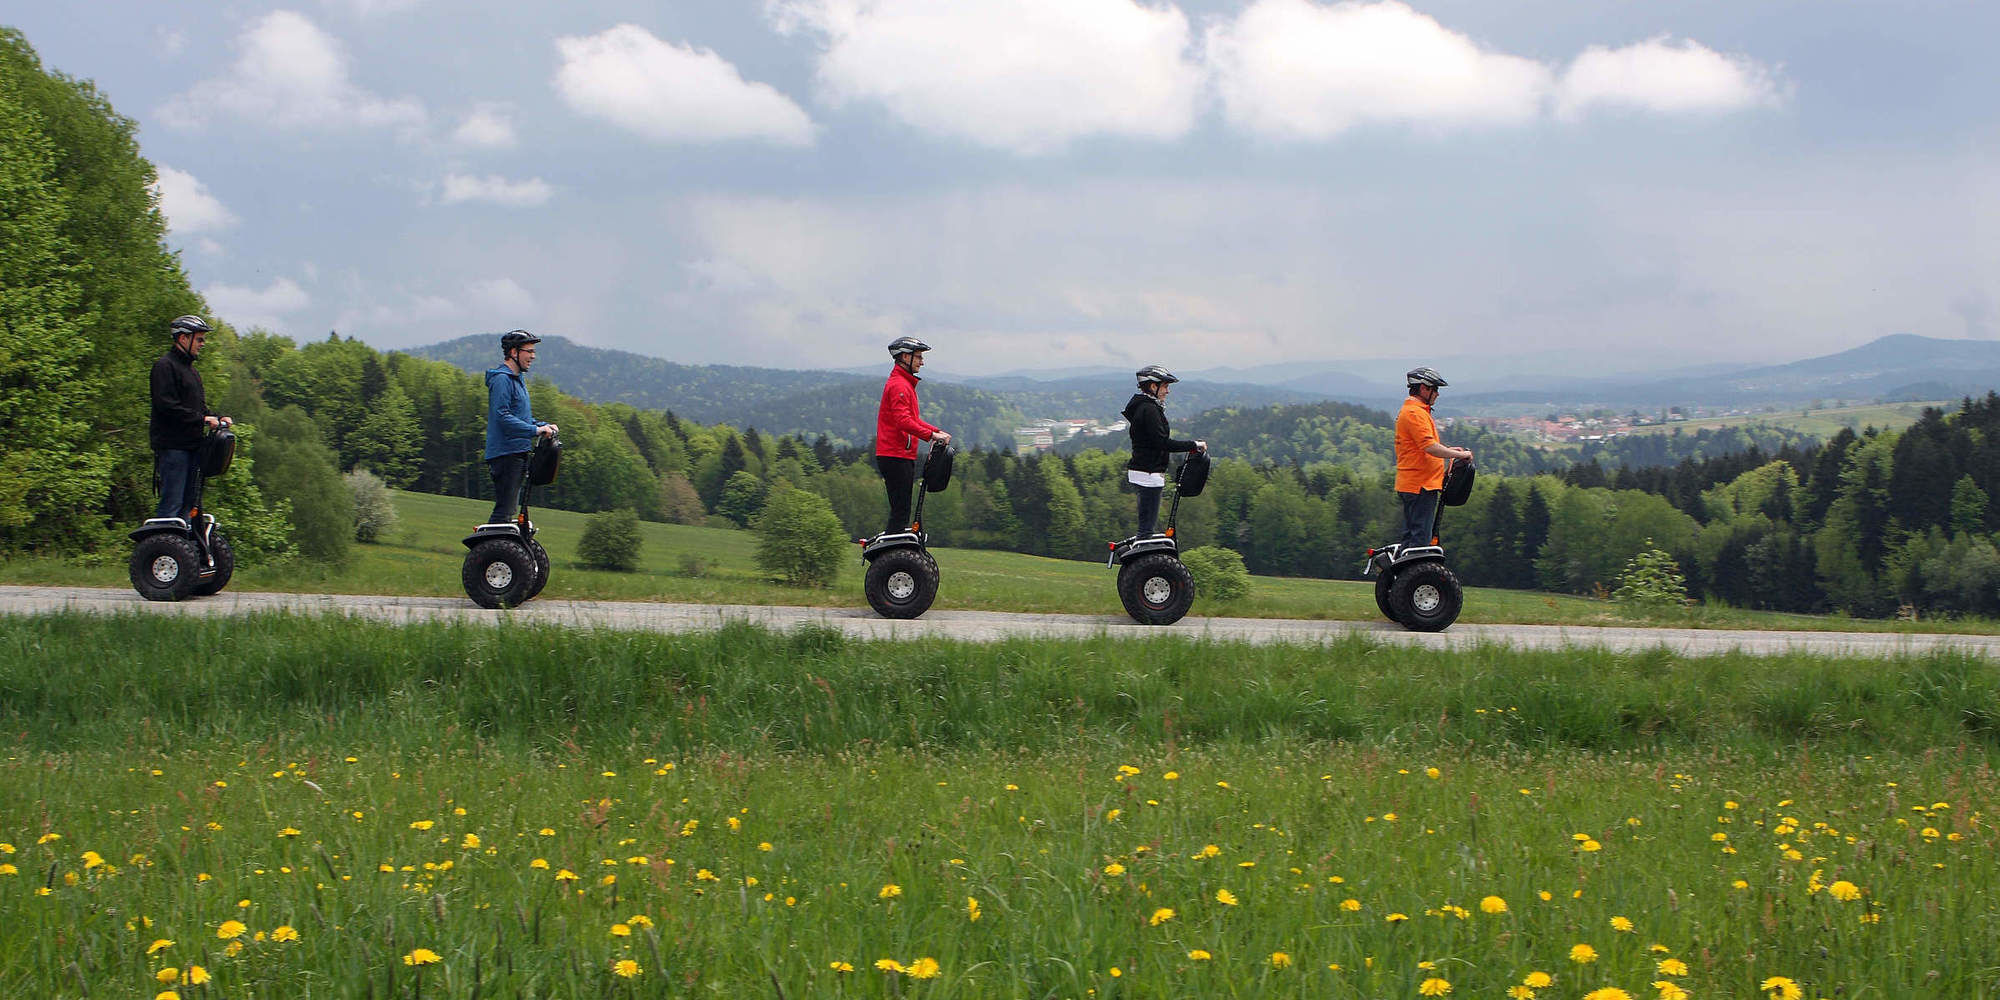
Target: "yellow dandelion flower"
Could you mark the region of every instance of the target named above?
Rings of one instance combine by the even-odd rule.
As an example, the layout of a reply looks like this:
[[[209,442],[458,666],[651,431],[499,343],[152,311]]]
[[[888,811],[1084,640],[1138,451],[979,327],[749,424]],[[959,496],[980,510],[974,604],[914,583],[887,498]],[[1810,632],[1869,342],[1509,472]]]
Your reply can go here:
[[[558,871],[553,877],[556,881],[563,882],[571,882],[580,880],[580,876],[573,872],[565,868]]]
[[[532,859],[528,866],[533,870],[548,870],[550,866],[546,859],[538,858]]]
[[[1210,858],[1218,856],[1222,851],[1217,845],[1211,844],[1207,844],[1196,853],[1195,857],[1200,858]]]
[[[1861,898],[1862,892],[1858,886],[1848,880],[1838,880],[1828,886],[1827,891],[1830,896],[1839,902],[1851,902]]]
[[[1508,913],[1508,906],[1504,899],[1496,895],[1488,895],[1481,900],[1480,909],[1483,913],[1494,915]]]
[[[624,923],[614,923],[610,928],[610,935],[616,937],[629,937],[632,932],[630,926]]]
[[[442,958],[435,952],[426,948],[417,948],[403,956],[403,963],[407,966],[419,967],[440,962]]]
[[[1578,850],[1585,852],[1596,852],[1602,850],[1602,845],[1594,839],[1586,839],[1578,846]]]
[[[1573,963],[1586,964],[1596,961],[1598,955],[1592,946],[1586,943],[1580,943],[1573,946],[1569,953],[1569,958]]]
[[[969,922],[977,922],[981,916],[980,906],[978,900],[973,897],[967,897],[966,902],[967,917]]]
[[[1610,920],[1610,925],[1614,931],[1621,933],[1631,933],[1634,929],[1633,923],[1627,918],[1623,916],[1613,916]]]
[[[247,929],[245,924],[236,920],[228,920],[219,925],[216,931],[216,937],[220,939],[229,940],[240,937]]]
[[[1631,995],[1624,990],[1614,987],[1605,987],[1586,993],[1584,1000],[1632,1000]]]
[[[940,974],[940,965],[936,959],[929,957],[922,957],[913,962],[905,971],[914,979],[932,979]]]
[[[1791,979],[1783,976],[1774,976],[1768,978],[1761,983],[1759,987],[1775,1000],[1801,1000],[1803,993],[1802,989]]]
[[[1553,984],[1553,978],[1549,973],[1541,971],[1531,971],[1523,978],[1523,985],[1533,989],[1542,989],[1547,988]]]
[[[1673,958],[1659,960],[1656,966],[1657,972],[1662,975],[1675,976],[1688,976],[1688,968],[1684,961]]]
[[[1441,772],[1439,768],[1433,766],[1426,768],[1425,773],[1428,778],[1436,780],[1441,778]]]
[[[899,897],[904,893],[900,885],[892,884],[885,884],[878,892],[878,898],[883,899],[893,899]]]
[[[620,977],[629,979],[637,977],[643,971],[636,961],[629,959],[622,959],[613,964],[612,970],[614,974]]]
[[[275,942],[281,943],[296,942],[300,940],[300,933],[293,927],[289,925],[282,925],[271,931],[271,939]]]
[[[1352,898],[1347,898],[1340,903],[1340,907],[1343,911],[1350,912],[1357,912],[1363,907],[1358,899]]]
[[[181,1000],[180,994],[173,990],[165,990],[156,994],[154,1000]]]
[[[883,958],[878,960],[874,963],[874,967],[883,971],[902,973],[906,971],[904,966],[899,962],[891,958]]]
[[[1175,918],[1176,911],[1168,907],[1162,907],[1155,910],[1149,919],[1149,926],[1158,926]]]
[[[1658,1000],[1688,1000],[1690,993],[1671,980],[1659,980],[1651,983],[1658,993]]]
[[[1406,921],[1410,918],[1406,914],[1399,912],[1393,912],[1385,916],[1385,922],[1392,924],[1398,924]]]
[[[146,953],[149,956],[156,954],[161,951],[174,945],[176,943],[169,939],[157,939],[148,946]]]
[[[179,980],[180,971],[177,967],[167,966],[159,970],[154,976],[159,983],[171,985]]]
[[[1212,957],[1208,951],[1202,949],[1192,949],[1187,954],[1188,959],[1192,961],[1209,961]]]
[[[186,968],[184,979],[187,985],[203,985],[209,982],[211,977],[204,967],[197,965],[191,965]]]
[[[1105,875],[1115,877],[1122,875],[1126,872],[1126,867],[1117,862],[1112,862],[1104,867],[1102,870]]]
[[[829,968],[838,973],[850,973],[854,970],[854,966],[850,963],[836,960],[829,963]]]
[[[9,876],[18,874],[18,870],[12,863],[0,863],[0,876]]]
[[[481,841],[477,834],[471,833],[466,833],[463,838],[460,847],[466,850],[478,849],[481,845]]]
[[[1453,988],[1451,983],[1441,977],[1432,977],[1424,979],[1419,986],[1419,993],[1424,996],[1431,997],[1444,996],[1452,992]]]
[[[1219,889],[1215,895],[1215,900],[1220,903],[1227,906],[1234,906],[1238,905],[1238,900],[1236,896],[1227,889]]]
[[[1283,969],[1291,967],[1292,963],[1291,957],[1285,952],[1279,951],[1271,953],[1269,960],[1272,967],[1276,969]]]
[[[1509,987],[1505,994],[1512,1000],[1535,1000],[1535,990],[1525,985],[1515,985]]]

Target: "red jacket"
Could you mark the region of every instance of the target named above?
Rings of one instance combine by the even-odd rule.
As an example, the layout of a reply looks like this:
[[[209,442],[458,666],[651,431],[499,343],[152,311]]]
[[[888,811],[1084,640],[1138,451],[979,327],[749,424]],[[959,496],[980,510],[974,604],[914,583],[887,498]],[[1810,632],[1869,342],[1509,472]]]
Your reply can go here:
[[[878,414],[878,428],[875,452],[877,456],[912,459],[916,458],[916,441],[929,441],[939,429],[921,419],[916,391],[917,378],[898,364],[890,374],[885,384]]]

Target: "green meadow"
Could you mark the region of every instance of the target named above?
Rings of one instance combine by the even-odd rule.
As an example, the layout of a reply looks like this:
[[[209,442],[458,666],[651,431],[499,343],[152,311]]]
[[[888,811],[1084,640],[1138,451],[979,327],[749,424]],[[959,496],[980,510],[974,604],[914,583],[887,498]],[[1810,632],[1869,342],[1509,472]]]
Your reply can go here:
[[[1993,962],[2000,665],[1954,652],[1880,660],[1473,649],[1445,656],[1355,639],[1315,646],[1256,647],[1181,639],[866,642],[821,629],[661,635],[515,626],[390,626],[300,615],[210,619],[59,615],[9,620],[0,656],[0,994],[21,996],[414,997],[863,996],[1806,997],[2000,994]]]

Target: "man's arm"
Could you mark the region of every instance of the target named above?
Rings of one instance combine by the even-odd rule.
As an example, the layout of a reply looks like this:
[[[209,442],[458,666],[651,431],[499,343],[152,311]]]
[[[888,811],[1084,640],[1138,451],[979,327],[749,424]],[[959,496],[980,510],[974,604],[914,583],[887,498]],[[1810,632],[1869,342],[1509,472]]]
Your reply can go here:
[[[517,390],[525,394],[525,388],[516,386],[511,379],[502,379],[502,385],[497,391],[504,393],[505,397],[495,409],[495,415],[505,429],[532,436],[540,433],[540,427],[531,420],[523,418],[516,414],[511,407],[512,395]]]
[[[187,399],[174,370],[168,362],[161,360],[154,365],[151,374],[151,395],[154,406],[168,414],[178,422],[184,424],[202,423],[207,415],[196,411]]]
[[[1473,456],[1472,452],[1468,449],[1445,446],[1440,442],[1434,440],[1425,446],[1425,452],[1435,457],[1450,459],[1462,459],[1471,460]]]

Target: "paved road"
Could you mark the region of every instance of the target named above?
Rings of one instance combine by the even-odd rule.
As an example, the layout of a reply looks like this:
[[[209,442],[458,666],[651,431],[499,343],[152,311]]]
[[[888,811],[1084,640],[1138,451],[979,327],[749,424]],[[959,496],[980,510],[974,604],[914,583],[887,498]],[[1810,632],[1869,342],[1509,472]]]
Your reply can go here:
[[[1624,651],[1664,648],[1688,655],[1740,650],[1761,656],[1789,651],[1881,656],[1951,647],[2000,658],[2000,636],[1459,624],[1441,634],[1413,634],[1386,623],[1190,617],[1166,629],[1140,626],[1123,617],[935,610],[915,621],[886,621],[863,609],[538,600],[507,615],[517,622],[666,632],[711,629],[725,622],[744,621],[779,628],[810,624],[836,628],[858,638],[938,637],[972,641],[994,641],[1012,637],[1181,637],[1264,643],[1314,644],[1360,634],[1379,641],[1458,649],[1485,643],[1527,648],[1602,647]],[[36,614],[69,609],[97,613],[216,615],[282,611],[309,613],[335,612],[385,622],[440,621],[492,623],[504,614],[480,609],[464,599],[445,598],[259,593],[229,593],[177,604],[149,603],[125,589],[0,586],[0,615]]]

